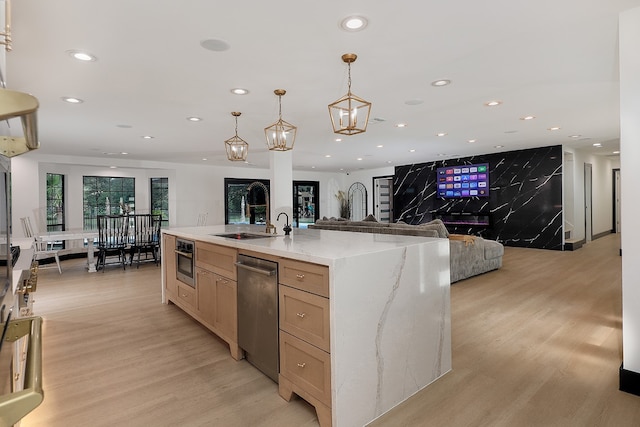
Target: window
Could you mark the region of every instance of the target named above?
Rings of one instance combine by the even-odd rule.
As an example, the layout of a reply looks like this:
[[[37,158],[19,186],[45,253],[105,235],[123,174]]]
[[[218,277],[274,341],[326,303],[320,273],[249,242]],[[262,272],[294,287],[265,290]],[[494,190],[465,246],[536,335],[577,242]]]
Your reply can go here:
[[[239,179],[229,178],[225,178],[225,224],[265,224],[266,220],[266,205],[267,203],[264,192],[260,187],[253,188],[249,194],[247,187],[252,183],[257,181],[265,185],[269,191],[269,180]]]
[[[319,202],[318,198],[319,194],[319,181],[293,181],[293,217],[292,221],[293,227],[302,228],[306,228],[310,224],[314,224],[319,218]]]
[[[58,174],[47,173],[46,178],[46,212],[45,216],[46,224],[46,231],[64,231],[66,228],[65,224],[64,205],[64,175]],[[40,218],[36,218],[36,222],[40,220]]]
[[[150,178],[150,193],[151,195],[150,200],[151,204],[150,211],[152,215],[161,215],[162,220],[161,227],[168,227],[169,223],[169,209],[168,186],[168,178],[164,177],[165,178]]]
[[[135,213],[135,178],[115,177],[83,176],[83,228],[86,230],[92,230],[97,229],[97,216],[100,215],[110,214]]]

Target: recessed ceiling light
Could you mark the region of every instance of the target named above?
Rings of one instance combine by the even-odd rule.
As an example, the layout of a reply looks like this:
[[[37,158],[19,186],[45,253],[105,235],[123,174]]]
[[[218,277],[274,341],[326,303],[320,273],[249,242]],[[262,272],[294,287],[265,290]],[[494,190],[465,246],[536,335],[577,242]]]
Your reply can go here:
[[[312,170],[313,169],[317,168],[315,166],[311,166]]]
[[[234,88],[230,90],[233,94],[240,95],[245,95],[249,93],[249,90],[242,88]]]
[[[201,47],[208,50],[216,52],[220,52],[225,51],[230,49],[230,44],[223,40],[219,39],[207,39],[200,42]]]
[[[402,128],[407,126],[407,124],[405,123],[399,123],[395,125],[397,126],[395,127]]]
[[[570,138],[579,138],[583,135],[576,134],[574,135],[569,135]]]
[[[201,121],[202,119],[198,117],[193,117],[193,116],[191,117],[187,117],[187,119],[188,121],[197,122]]]
[[[391,164],[392,162],[393,161],[389,160],[388,159],[387,164]]]
[[[598,148],[602,147],[602,144],[600,143],[594,143],[593,145],[594,147],[598,147]]]
[[[380,145],[375,146],[378,148],[383,148],[383,145],[380,144]]]
[[[365,17],[357,15],[353,15],[345,18],[341,20],[339,25],[343,30],[351,32],[360,31],[366,28],[368,21]]]
[[[123,155],[127,155],[130,153],[126,152],[122,152],[119,154]]]
[[[613,151],[613,154],[620,154],[620,151]]]
[[[110,166],[111,169],[115,169],[118,167],[116,166]]]
[[[74,59],[86,62],[92,62],[97,60],[97,57],[89,53],[77,50],[68,50],[67,53],[68,54]]]
[[[337,138],[336,137],[335,142],[340,142],[343,140],[341,138]]]
[[[525,116],[520,118],[520,120],[531,120],[536,118],[535,116],[529,115],[530,116]]]
[[[332,156],[328,154],[324,156],[326,157],[324,158],[329,158]]]
[[[486,104],[483,105],[490,107],[498,106],[502,104],[502,101],[494,100],[484,103]]]
[[[200,159],[203,161],[207,161],[209,159],[205,158]]]
[[[415,99],[410,99],[406,101],[405,102],[406,105],[419,105],[425,102],[421,99],[417,99],[417,98]]]
[[[413,152],[417,151],[414,149],[410,149],[409,152],[413,153]]]
[[[78,98],[72,97],[62,97],[61,99],[67,103],[78,104],[83,102],[83,100]]]
[[[123,128],[129,129],[127,128],[132,128],[132,126],[127,124],[119,124],[117,125],[116,126],[116,127]]]
[[[431,83],[432,86],[439,87],[449,85],[451,82],[451,80],[445,79],[439,79],[441,80],[436,80]]]
[[[148,135],[142,136],[143,139],[147,139],[149,140],[154,138],[155,137]]]
[[[470,143],[474,143],[478,140],[474,139],[470,139],[466,142]]]
[[[448,135],[446,134],[448,133],[441,132],[439,133],[437,133],[436,136],[440,137]]]
[[[547,129],[550,131],[556,131],[561,129],[561,127],[551,127]]]
[[[358,160],[356,161],[361,161],[364,159],[360,157],[356,159]]]
[[[494,148],[502,148],[505,146],[501,145],[498,145],[494,146]]]

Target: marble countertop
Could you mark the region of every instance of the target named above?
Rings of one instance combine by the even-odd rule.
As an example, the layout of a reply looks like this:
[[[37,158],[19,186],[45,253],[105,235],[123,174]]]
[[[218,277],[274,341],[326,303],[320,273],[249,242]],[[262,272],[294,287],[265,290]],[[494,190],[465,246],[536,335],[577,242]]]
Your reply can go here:
[[[351,232],[328,230],[302,229],[294,229],[289,237],[279,230],[277,235],[263,238],[239,240],[216,236],[216,234],[241,232],[265,235],[264,226],[248,225],[219,225],[217,226],[179,227],[162,230],[163,232],[184,238],[208,242],[236,248],[249,250],[330,266],[335,260],[410,246],[428,243],[437,244],[441,239],[424,237]]]

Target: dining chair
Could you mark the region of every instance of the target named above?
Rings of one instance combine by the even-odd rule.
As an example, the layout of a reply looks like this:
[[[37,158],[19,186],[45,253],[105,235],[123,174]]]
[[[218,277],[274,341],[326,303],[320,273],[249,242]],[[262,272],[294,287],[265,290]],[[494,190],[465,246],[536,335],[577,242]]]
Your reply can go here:
[[[59,250],[48,247],[48,243],[42,240],[34,233],[30,218],[29,216],[20,218],[25,236],[28,238],[32,238],[35,251],[33,260],[38,261],[46,259],[55,258],[55,260],[59,273],[62,274],[61,266],[59,256]],[[43,266],[38,268],[44,268]]]
[[[98,231],[98,258],[96,267],[99,271],[100,267],[104,271],[106,264],[121,264],[124,270],[126,267],[126,250],[129,245],[129,239],[128,232],[129,220],[128,216],[120,215],[97,215]],[[107,257],[114,257],[118,257],[117,261],[107,263]]]
[[[197,222],[197,226],[205,226],[207,223],[208,216],[208,212],[204,212],[206,213],[200,213],[198,216]]]
[[[131,234],[131,241],[130,264],[133,264],[133,258],[137,253],[137,267],[138,269],[141,261],[141,254],[145,252],[145,261],[151,261],[149,254],[153,257],[153,261],[158,265],[160,242],[160,237],[161,215],[145,214],[135,214],[129,216],[133,218],[134,231]]]

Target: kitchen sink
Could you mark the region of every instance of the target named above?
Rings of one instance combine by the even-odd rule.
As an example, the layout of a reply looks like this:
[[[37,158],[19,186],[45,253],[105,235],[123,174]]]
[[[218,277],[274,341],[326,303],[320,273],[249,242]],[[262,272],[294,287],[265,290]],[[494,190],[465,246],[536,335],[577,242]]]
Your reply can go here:
[[[255,234],[243,232],[239,232],[235,233],[212,234],[212,235],[220,237],[224,237],[226,238],[240,240],[251,239],[266,238],[273,237],[272,235],[262,234]]]

